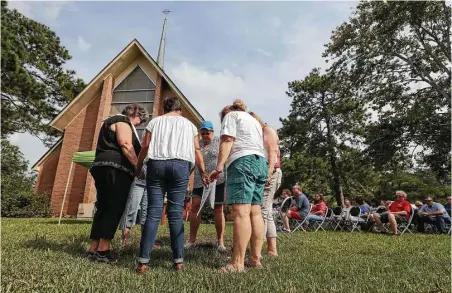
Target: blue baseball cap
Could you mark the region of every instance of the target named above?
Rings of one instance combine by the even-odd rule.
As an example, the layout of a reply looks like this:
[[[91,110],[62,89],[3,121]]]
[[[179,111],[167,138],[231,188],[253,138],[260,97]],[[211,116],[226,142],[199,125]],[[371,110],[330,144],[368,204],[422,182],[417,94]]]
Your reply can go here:
[[[214,130],[212,122],[208,121],[203,121],[200,126],[200,129],[207,129],[212,131]]]

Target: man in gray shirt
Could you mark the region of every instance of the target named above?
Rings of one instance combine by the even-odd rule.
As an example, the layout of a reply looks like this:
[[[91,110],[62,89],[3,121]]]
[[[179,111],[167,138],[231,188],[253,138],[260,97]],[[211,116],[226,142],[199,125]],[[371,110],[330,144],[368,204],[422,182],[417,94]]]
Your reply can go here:
[[[417,215],[419,216],[418,232],[423,233],[425,230],[424,225],[427,221],[427,223],[435,224],[440,233],[445,234],[447,233],[445,226],[445,221],[450,222],[450,218],[443,205],[439,203],[433,201],[432,197],[428,196],[425,200],[426,204],[421,207]]]
[[[305,194],[303,193],[300,185],[295,184],[292,189],[294,196],[295,205],[290,208],[287,213],[287,217],[284,215],[282,215],[284,219],[284,225],[283,232],[290,232],[289,219],[294,219],[302,221],[308,215],[310,207],[309,201]]]

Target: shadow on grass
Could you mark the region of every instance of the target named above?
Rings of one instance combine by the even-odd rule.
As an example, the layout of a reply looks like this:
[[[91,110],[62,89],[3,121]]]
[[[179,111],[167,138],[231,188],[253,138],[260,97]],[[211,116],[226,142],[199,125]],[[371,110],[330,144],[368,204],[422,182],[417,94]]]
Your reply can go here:
[[[44,251],[56,251],[65,253],[77,258],[84,258],[89,241],[86,236],[69,237],[63,241],[57,241],[50,239],[45,235],[35,235],[35,238],[25,242],[24,246],[29,249]],[[213,268],[218,268],[218,262],[223,260],[219,258],[225,258],[225,254],[219,254],[216,250],[216,246],[212,243],[204,242],[198,244],[193,248],[185,251],[185,259],[192,263],[206,267]],[[170,268],[172,264],[172,260],[171,241],[169,236],[161,236],[155,241],[161,248],[152,249],[150,265],[151,268]],[[118,260],[114,265],[128,269],[133,269],[137,263],[136,260],[139,254],[139,244],[133,244],[128,247],[118,249],[112,253],[117,256]]]
[[[92,220],[80,219],[63,219],[62,221],[61,219],[61,224],[68,225],[90,224],[92,224]],[[54,225],[58,226],[58,219],[54,219],[50,218],[47,220],[43,220],[35,222],[38,224],[45,224]]]

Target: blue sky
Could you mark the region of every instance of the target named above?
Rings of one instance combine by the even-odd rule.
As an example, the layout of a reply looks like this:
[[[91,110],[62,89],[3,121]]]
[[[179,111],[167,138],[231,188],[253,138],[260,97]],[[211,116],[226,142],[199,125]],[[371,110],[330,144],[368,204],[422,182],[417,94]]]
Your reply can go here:
[[[288,115],[291,101],[285,94],[288,82],[302,78],[314,67],[326,67],[321,55],[333,29],[348,18],[356,2],[319,1],[305,2],[76,2],[26,2],[12,1],[9,6],[50,27],[61,39],[62,44],[69,50],[73,58],[66,66],[75,70],[87,83],[133,39],[137,39],[156,60],[164,15],[160,12],[167,8],[172,11],[168,16],[167,41],[164,70],[205,118],[212,121],[219,130],[218,113],[224,105],[229,104],[236,98],[242,98],[251,109],[276,128],[280,127],[279,118]],[[26,134],[12,136],[11,141],[20,147],[30,165],[34,164],[46,150],[40,141]]]

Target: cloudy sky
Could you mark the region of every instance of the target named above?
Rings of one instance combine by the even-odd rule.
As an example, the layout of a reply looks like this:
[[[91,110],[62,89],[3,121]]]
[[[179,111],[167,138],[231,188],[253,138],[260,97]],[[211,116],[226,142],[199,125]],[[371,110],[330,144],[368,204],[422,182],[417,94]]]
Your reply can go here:
[[[206,120],[211,120],[219,130],[218,114],[222,107],[236,98],[242,98],[251,110],[255,111],[267,122],[275,127],[280,127],[279,118],[289,114],[290,99],[285,94],[288,82],[297,79],[301,79],[314,67],[326,67],[321,55],[333,29],[348,18],[356,2],[319,1],[305,2],[37,2],[24,2],[12,1],[9,6],[36,20],[49,26],[61,39],[63,45],[70,51],[73,58],[66,66],[77,71],[78,76],[88,82],[132,40],[136,38],[156,60],[163,19],[162,11],[167,8],[172,11],[168,16],[167,41],[165,60],[165,71],[203,116]],[[40,141],[26,134],[12,136],[11,141],[20,147],[30,165],[34,164],[46,150]]]

